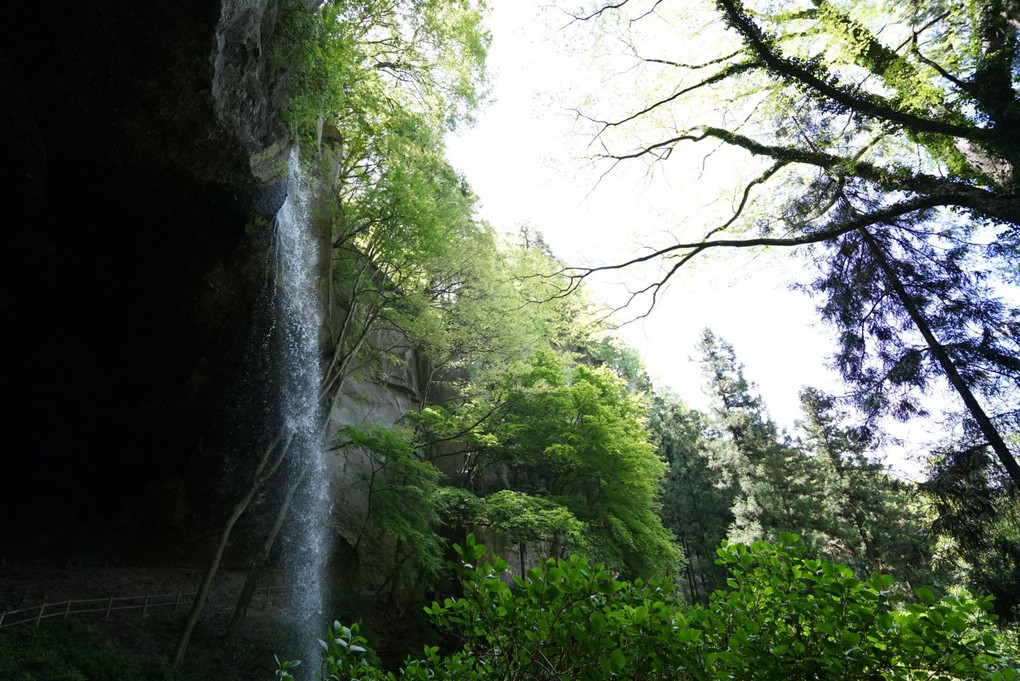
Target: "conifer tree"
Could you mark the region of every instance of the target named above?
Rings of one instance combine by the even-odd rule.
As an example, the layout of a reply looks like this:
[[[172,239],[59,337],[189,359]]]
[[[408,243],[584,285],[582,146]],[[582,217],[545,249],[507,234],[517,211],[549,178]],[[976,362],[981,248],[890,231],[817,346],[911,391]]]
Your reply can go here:
[[[874,445],[873,435],[866,426],[844,426],[847,415],[837,408],[836,399],[813,388],[806,388],[801,392],[802,420],[797,423],[802,433],[800,444],[816,461],[820,484],[830,509],[825,530],[829,538],[827,559],[846,563],[860,576],[875,570],[894,575],[898,580],[916,585],[937,586],[942,577],[933,570],[935,547],[930,531],[927,506],[916,487],[889,476],[881,464],[868,456]]]
[[[965,581],[974,591],[993,595],[996,614],[1015,629],[1020,621],[1020,499],[986,450],[980,447],[963,447],[956,441],[937,451],[932,456],[929,480],[921,487],[935,508],[933,532],[945,542],[945,553],[956,563],[965,567]]]
[[[832,511],[820,485],[820,471],[814,461],[803,455],[776,426],[769,416],[759,396],[753,393],[753,384],[747,381],[732,346],[706,328],[698,345],[710,393],[715,402],[712,425],[721,435],[712,444],[712,460],[728,475],[728,482],[737,489],[733,507],[734,522],[729,534],[729,540],[749,543],[759,539],[775,540],[781,532],[793,532],[803,535],[806,546],[815,554],[821,553],[827,541],[824,530],[829,524]]]
[[[664,525],[676,535],[686,558],[682,585],[691,601],[706,602],[711,593],[725,586],[726,572],[717,562],[716,550],[725,539],[734,518],[731,510],[737,489],[724,480],[724,472],[711,464],[708,455],[710,431],[705,416],[679,402],[675,397],[656,395],[650,425],[659,454],[668,466],[663,485],[660,514]]]

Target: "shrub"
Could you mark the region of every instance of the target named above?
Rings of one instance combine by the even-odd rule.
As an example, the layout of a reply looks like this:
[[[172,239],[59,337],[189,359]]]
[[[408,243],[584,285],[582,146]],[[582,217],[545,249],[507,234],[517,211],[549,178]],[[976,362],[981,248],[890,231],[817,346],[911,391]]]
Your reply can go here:
[[[497,558],[481,564],[485,550],[471,541],[460,552],[464,595],[426,608],[437,623],[459,639],[459,647],[448,655],[427,646],[421,659],[407,661],[397,674],[381,670],[355,629],[336,624],[331,642],[324,645],[324,679],[384,681],[411,680],[600,680],[821,679],[982,679],[1008,681],[1018,678],[1015,663],[999,655],[989,598],[948,597],[938,601],[931,591],[920,587],[910,601],[893,588],[891,577],[875,574],[866,582],[855,578],[846,566],[802,558],[796,535],[784,535],[782,544],[725,545],[718,550],[719,560],[729,571],[728,589],[715,592],[708,607],[684,607],[671,587],[665,582],[619,582],[602,566],[573,555],[569,560],[550,560],[524,577],[508,577],[505,564]]]

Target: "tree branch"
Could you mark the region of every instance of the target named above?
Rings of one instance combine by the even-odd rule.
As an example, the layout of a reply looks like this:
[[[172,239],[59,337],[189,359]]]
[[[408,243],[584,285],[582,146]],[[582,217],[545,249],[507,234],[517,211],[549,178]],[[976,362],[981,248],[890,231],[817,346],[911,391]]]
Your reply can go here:
[[[650,105],[624,118],[613,121],[604,121],[588,118],[592,122],[601,124],[604,128],[595,136],[597,137],[607,129],[620,126],[649,113],[683,96],[703,87],[717,83],[744,72],[763,67],[759,62],[739,62],[730,65],[718,72],[692,85],[677,91],[668,97],[657,101]]]
[[[715,0],[729,26],[738,32],[752,52],[757,55],[766,68],[781,80],[806,87],[825,98],[857,114],[906,126],[916,131],[941,134],[964,139],[987,140],[990,136],[987,131],[973,126],[957,124],[936,119],[927,118],[901,110],[887,100],[842,86],[832,81],[812,62],[783,56],[774,47],[774,39],[757,26],[746,12],[740,0]]]
[[[856,177],[873,183],[887,191],[898,191],[932,195],[936,205],[957,206],[973,210],[983,215],[1016,224],[1020,221],[1020,199],[1016,195],[990,191],[964,182],[922,173],[915,173],[904,167],[883,167],[871,163],[824,152],[793,146],[769,145],[744,135],[720,128],[706,126],[698,130],[692,130],[626,154],[606,154],[602,157],[619,161],[651,155],[660,160],[666,159],[674,146],[683,141],[698,142],[713,138],[744,149],[755,155],[768,157],[775,160],[814,166],[825,170],[838,177]]]
[[[799,236],[783,237],[764,237],[745,239],[720,239],[676,244],[621,263],[587,268],[575,267],[562,269],[555,275],[567,275],[569,284],[553,298],[563,297],[570,294],[578,288],[585,279],[602,272],[619,270],[656,259],[676,258],[676,262],[658,279],[639,290],[631,292],[626,303],[609,312],[613,314],[629,307],[637,298],[650,292],[652,298],[647,309],[629,322],[646,317],[653,309],[660,291],[679,270],[699,254],[716,248],[797,247],[828,241],[847,233],[865,228],[872,225],[888,223],[909,214],[943,205],[936,197],[922,196],[905,200],[871,212],[857,214],[852,218]]]

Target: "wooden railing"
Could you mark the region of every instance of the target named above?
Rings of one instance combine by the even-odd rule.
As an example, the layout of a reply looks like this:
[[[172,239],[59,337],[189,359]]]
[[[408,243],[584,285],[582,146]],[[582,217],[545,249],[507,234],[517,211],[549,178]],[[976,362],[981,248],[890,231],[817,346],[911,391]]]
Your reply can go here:
[[[73,616],[102,613],[107,619],[114,611],[141,610],[142,617],[147,616],[150,610],[161,608],[172,608],[175,613],[181,606],[188,607],[195,596],[195,592],[177,592],[168,594],[69,600],[10,610],[0,611],[0,629],[21,624],[33,624],[37,627],[44,620],[55,618],[66,619]],[[271,603],[273,596],[293,592],[293,587],[267,586],[256,589],[256,595],[265,594],[267,604]]]

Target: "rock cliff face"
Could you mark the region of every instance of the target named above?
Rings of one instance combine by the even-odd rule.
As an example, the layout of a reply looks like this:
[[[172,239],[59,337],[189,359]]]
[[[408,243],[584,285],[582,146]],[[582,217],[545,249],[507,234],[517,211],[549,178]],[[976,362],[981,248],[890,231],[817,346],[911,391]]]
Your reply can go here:
[[[275,111],[265,105],[253,120],[230,115],[239,97],[216,97],[214,54],[229,68],[263,73],[265,82],[242,82],[234,88],[278,92],[267,83],[283,81],[284,73],[267,73],[255,52],[242,64],[231,41],[246,39],[219,28],[219,8],[202,0],[157,5],[119,0],[82,3],[6,3],[0,13],[0,138],[6,226],[0,235],[3,263],[0,287],[3,449],[0,527],[43,539],[24,548],[43,553],[95,549],[94,535],[115,536],[108,523],[123,518],[124,506],[155,496],[170,504],[191,458],[217,431],[220,411],[237,371],[230,349],[245,337],[257,293],[255,272],[263,244],[248,225],[271,217],[285,194],[285,186],[266,172],[258,151],[286,145],[285,131]]]
[[[277,0],[184,0],[160,5],[129,0],[95,0],[76,3],[6,3],[0,11],[0,178],[4,201],[4,225],[0,232],[0,424],[0,558],[184,561],[194,557],[182,553],[222,509],[207,500],[227,484],[213,476],[230,470],[221,459],[248,424],[238,422],[237,403],[253,385],[251,361],[258,361],[260,308],[272,217],[285,198],[288,135],[279,113],[286,90],[287,65],[276,58],[281,17]],[[378,385],[351,382],[333,421],[390,420],[416,402],[413,360]]]
[[[420,408],[425,380],[423,375],[424,361],[413,349],[405,347],[406,341],[398,331],[382,329],[369,339],[376,349],[386,349],[388,358],[371,370],[364,369],[346,382],[329,415],[330,430],[335,431],[344,426],[362,426],[377,425],[387,427],[402,425],[403,416]],[[364,541],[358,542],[362,521],[369,506],[368,491],[363,481],[371,475],[373,464],[364,452],[345,450],[330,458],[328,468],[330,475],[330,494],[333,501],[334,536],[338,537],[333,558],[335,576],[345,583],[366,587],[377,585],[381,575],[378,570],[361,570],[364,574],[350,568],[363,559],[377,567],[391,560],[393,546],[369,545]],[[360,556],[351,553],[350,546],[360,545]]]

